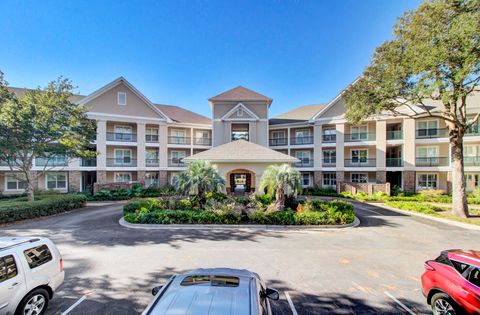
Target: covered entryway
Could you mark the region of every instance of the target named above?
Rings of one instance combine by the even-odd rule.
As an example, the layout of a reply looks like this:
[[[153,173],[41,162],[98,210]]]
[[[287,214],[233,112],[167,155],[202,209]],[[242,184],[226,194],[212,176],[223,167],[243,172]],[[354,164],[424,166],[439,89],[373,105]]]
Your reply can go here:
[[[392,188],[395,186],[402,188],[402,172],[400,171],[387,171],[386,174],[386,180],[389,184],[390,182],[390,187]]]
[[[242,194],[246,193],[255,192],[255,173],[249,170],[245,169],[237,169],[231,171],[227,173],[227,181],[226,189],[228,193]]]

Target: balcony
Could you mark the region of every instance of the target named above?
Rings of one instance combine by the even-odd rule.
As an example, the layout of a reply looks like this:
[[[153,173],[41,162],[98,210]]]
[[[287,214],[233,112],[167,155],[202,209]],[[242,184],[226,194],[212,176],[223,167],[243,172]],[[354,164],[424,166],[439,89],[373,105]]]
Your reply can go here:
[[[136,167],[137,165],[137,161],[138,160],[127,157],[124,157],[120,158],[107,158],[106,161],[106,166],[109,167]]]
[[[298,159],[301,161],[297,163],[295,163],[295,167],[313,167],[314,163],[313,164],[313,159],[306,158],[304,159]]]
[[[345,142],[356,142],[369,141],[373,141],[377,138],[376,137],[375,133],[355,133],[353,134],[345,134]]]
[[[42,167],[63,167],[68,166],[68,161],[64,158],[49,158],[51,159],[46,158],[42,158],[38,157],[40,158],[35,158],[35,166]]]
[[[81,159],[80,162],[80,166],[85,167],[94,167],[98,164],[97,163],[96,159]]]
[[[419,167],[429,167],[444,166],[448,166],[449,164],[449,158],[447,157],[417,157],[416,160],[416,166]]]
[[[464,156],[464,166],[480,166],[480,156]]]
[[[168,139],[168,144],[185,145],[189,145],[191,144],[191,140],[190,137],[178,136],[169,136]]]
[[[194,144],[197,145],[211,146],[212,144],[212,139],[210,138],[200,137],[198,138],[194,138]]]
[[[386,166],[389,167],[403,167],[403,159],[401,158],[386,158]]]
[[[470,126],[466,131],[465,136],[480,136],[480,126],[478,125],[473,125],[475,126]]]
[[[387,140],[399,140],[403,139],[403,134],[402,130],[387,130],[386,137]]]
[[[173,158],[168,160],[168,166],[171,167],[183,167],[187,165],[184,163],[182,158]]]
[[[417,129],[416,132],[416,138],[419,139],[426,139],[439,138],[443,138],[448,137],[449,133],[448,128],[442,128],[440,129]]]
[[[325,134],[323,135],[322,136],[322,142],[325,143],[335,143],[336,141],[336,134]]]
[[[130,133],[125,133],[111,132],[107,132],[107,141],[126,142],[135,142],[137,141],[137,137],[136,134]]]
[[[297,137],[291,137],[290,140],[290,144],[293,145],[306,145],[313,144],[313,136],[301,136]]]
[[[357,158],[355,159],[345,159],[345,163],[344,166],[347,167],[375,167],[376,165],[376,159],[372,158]]]
[[[157,135],[147,135],[149,134],[145,135],[145,139],[146,143],[158,143],[159,141],[159,136]]]
[[[156,159],[146,159],[145,162],[146,167],[158,167],[159,165],[159,160],[158,158]]]
[[[336,158],[326,158],[322,160],[322,166],[327,167],[335,167],[336,165]]]
[[[270,139],[269,140],[269,145],[272,146],[286,146],[288,143],[288,138],[272,138]]]

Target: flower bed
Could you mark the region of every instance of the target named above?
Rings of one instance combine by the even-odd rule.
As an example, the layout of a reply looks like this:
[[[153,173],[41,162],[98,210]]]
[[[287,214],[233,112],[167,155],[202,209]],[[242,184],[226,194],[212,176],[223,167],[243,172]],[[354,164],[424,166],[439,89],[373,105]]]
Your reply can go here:
[[[340,225],[352,223],[354,219],[354,209],[351,203],[340,201],[333,201],[329,202],[309,199],[297,207],[297,211],[288,208],[284,211],[267,211],[267,202],[261,202],[260,198],[269,201],[264,197],[253,197],[249,199],[241,198],[234,199],[230,198],[221,201],[210,199],[205,208],[201,210],[192,207],[193,203],[187,199],[166,198],[133,200],[124,206],[124,220],[130,223],[153,224],[255,224],[278,225]]]

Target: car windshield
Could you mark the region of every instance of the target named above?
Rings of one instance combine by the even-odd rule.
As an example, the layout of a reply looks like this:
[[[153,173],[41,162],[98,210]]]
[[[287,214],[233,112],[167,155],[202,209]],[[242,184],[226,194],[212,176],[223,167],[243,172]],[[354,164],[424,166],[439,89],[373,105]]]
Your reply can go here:
[[[209,284],[212,286],[236,287],[239,285],[239,278],[230,276],[187,276],[181,283],[182,286],[186,286],[204,284]]]

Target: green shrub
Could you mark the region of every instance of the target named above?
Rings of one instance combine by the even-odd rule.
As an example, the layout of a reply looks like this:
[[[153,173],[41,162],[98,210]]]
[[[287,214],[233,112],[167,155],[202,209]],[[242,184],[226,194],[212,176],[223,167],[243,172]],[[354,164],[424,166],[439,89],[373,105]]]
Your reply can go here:
[[[480,199],[480,187],[475,188],[468,196],[469,198],[476,199]]]
[[[436,189],[424,189],[426,190],[421,190],[419,191],[419,195],[423,196],[428,200],[430,200],[435,199],[435,198],[445,194],[445,191]]]
[[[63,195],[46,195],[38,198],[31,202],[20,200],[13,200],[6,202],[0,202],[0,223],[6,223],[21,220],[50,215],[67,211],[85,206],[87,199],[85,196],[77,194],[65,194]]]
[[[212,199],[216,201],[223,201],[227,199],[229,197],[225,194],[217,191],[211,191],[206,193],[206,199],[207,201]]]
[[[427,214],[434,214],[438,211],[439,211],[443,210],[439,208],[429,204],[421,203],[417,202],[401,201],[390,201],[385,204],[394,208],[422,213]]]
[[[271,204],[274,199],[270,194],[266,194],[260,195],[254,194],[253,196],[254,200],[255,200],[261,203],[265,207]]]

